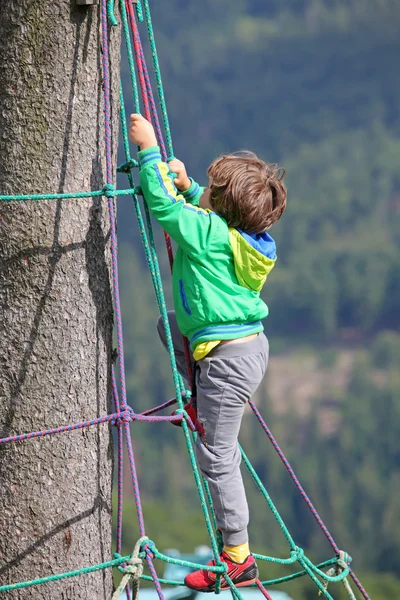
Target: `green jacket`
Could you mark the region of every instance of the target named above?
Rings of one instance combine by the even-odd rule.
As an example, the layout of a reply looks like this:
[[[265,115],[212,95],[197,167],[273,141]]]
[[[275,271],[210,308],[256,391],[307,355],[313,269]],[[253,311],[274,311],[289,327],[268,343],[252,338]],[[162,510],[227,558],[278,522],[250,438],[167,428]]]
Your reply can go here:
[[[268,307],[260,297],[260,292],[269,273],[275,264],[276,256],[275,242],[268,233],[257,234],[247,234],[237,229],[229,228],[225,220],[216,213],[199,207],[199,200],[204,188],[193,182],[189,190],[181,194],[176,189],[167,164],[162,162],[159,147],[153,147],[139,152],[140,184],[145,199],[154,217],[177,244],[178,248],[174,261],[172,277],[174,305],[178,325],[182,334],[188,337],[192,351],[200,342],[241,338],[264,330],[261,320],[268,315]]]

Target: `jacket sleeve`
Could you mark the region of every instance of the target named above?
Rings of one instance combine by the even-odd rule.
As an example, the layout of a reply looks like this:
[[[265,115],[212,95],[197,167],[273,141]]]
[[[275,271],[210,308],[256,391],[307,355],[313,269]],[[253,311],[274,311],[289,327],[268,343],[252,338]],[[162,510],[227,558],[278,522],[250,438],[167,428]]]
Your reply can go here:
[[[191,178],[189,178],[191,181],[191,185],[189,189],[183,192],[181,192],[186,202],[191,204],[194,206],[199,206],[199,200],[205,189],[205,187],[202,187]]]
[[[186,201],[184,196],[178,193],[166,163],[162,162],[159,147],[151,147],[138,153],[140,171],[139,172],[139,180],[143,195],[153,215],[163,228],[180,247],[189,254],[195,256],[204,252],[209,245],[216,232],[224,228],[224,220],[216,213],[202,209]],[[197,199],[201,188],[192,198]]]

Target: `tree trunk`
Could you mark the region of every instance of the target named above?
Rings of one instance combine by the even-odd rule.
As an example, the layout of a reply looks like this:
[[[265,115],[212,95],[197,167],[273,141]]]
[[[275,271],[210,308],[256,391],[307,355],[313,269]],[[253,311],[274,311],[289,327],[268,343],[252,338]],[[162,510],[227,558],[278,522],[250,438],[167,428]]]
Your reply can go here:
[[[56,201],[0,202],[0,437],[50,428],[100,416],[111,412],[112,300],[110,282],[107,202],[103,198]],[[3,0],[0,5],[0,194],[55,193],[101,189],[105,183],[103,109],[99,6],[76,6],[75,0]],[[112,445],[109,425],[0,446],[0,585],[41,577],[107,561],[112,557],[111,528]],[[32,599],[109,600],[112,594],[112,574],[110,569],[57,582],[0,594],[1,600]],[[116,27],[111,33],[114,157],[117,143],[119,48],[119,33]]]

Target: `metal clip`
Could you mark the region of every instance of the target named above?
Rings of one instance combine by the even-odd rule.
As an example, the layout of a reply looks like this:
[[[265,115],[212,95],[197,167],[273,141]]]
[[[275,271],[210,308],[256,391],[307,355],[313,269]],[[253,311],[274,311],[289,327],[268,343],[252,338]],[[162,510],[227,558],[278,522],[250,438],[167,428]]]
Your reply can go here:
[[[76,0],[76,4],[79,5],[96,5],[98,4],[98,0]]]

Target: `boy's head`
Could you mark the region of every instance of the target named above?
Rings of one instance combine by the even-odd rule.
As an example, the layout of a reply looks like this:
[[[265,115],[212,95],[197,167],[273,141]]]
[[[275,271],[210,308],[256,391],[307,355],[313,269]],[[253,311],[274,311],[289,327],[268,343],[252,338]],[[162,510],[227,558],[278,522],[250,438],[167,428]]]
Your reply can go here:
[[[213,161],[208,170],[209,182],[209,187],[202,204],[209,204],[211,208],[227,221],[229,227],[238,228],[248,233],[261,233],[267,230],[280,218],[286,207],[286,190],[282,182],[283,171],[274,164],[268,164],[257,157],[253,152],[242,151],[220,157]]]

